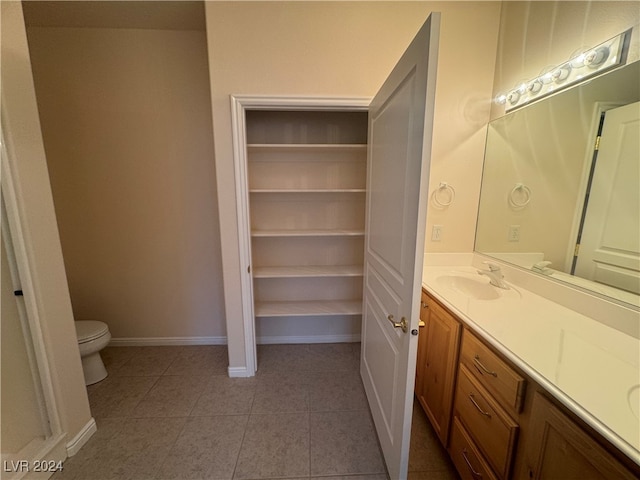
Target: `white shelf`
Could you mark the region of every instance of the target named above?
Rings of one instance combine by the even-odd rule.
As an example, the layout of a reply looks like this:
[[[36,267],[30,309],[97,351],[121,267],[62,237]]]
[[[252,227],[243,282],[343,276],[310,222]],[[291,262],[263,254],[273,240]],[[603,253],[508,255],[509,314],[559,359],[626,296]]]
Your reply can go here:
[[[247,175],[251,216],[252,255],[256,265],[252,266],[254,285],[254,312],[256,317],[289,317],[271,320],[268,328],[280,328],[296,322],[293,317],[324,317],[314,329],[334,328],[343,321],[357,322],[351,317],[362,314],[363,247],[367,153],[366,134],[366,113],[362,115],[351,112],[320,112],[254,111],[247,114]]]
[[[275,144],[248,144],[247,147],[248,151],[286,150],[289,151],[315,151],[322,150],[335,152],[338,151],[366,151],[368,145],[364,144],[295,144]]]
[[[295,230],[255,230],[251,232],[251,237],[319,237],[342,236],[364,236],[364,230],[359,229],[355,230],[350,229],[328,230],[309,229],[299,230]]]
[[[359,189],[361,188],[353,189],[279,189],[273,188],[275,189],[251,189],[249,193],[270,194],[279,194],[283,193],[288,194],[290,193],[295,194],[322,193],[362,193],[366,192],[366,189]]]
[[[363,276],[363,265],[332,265],[324,266],[293,266],[271,267],[255,267],[253,275],[254,278],[290,278],[313,277],[354,277]]]
[[[255,309],[255,317],[305,316],[355,315],[362,315],[362,300],[333,300],[331,301],[309,301],[287,302],[256,302]]]

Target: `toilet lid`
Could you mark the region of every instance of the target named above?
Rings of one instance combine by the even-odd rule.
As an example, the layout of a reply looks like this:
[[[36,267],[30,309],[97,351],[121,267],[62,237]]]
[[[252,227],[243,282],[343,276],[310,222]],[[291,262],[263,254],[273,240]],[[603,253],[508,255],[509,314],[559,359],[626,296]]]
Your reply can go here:
[[[108,326],[104,322],[96,321],[90,321],[76,321],[75,325],[78,341],[80,343],[84,343],[95,339],[106,334],[108,331]]]

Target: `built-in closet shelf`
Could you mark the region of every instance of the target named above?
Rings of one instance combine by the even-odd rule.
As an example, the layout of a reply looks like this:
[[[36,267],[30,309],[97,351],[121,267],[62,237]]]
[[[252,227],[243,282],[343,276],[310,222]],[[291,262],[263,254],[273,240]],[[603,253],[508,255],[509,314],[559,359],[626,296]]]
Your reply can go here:
[[[367,148],[367,144],[277,144],[248,144],[247,149],[248,153],[259,152],[271,152],[275,151],[290,152],[366,152]],[[250,160],[273,160],[275,157],[261,157],[251,158],[250,156]],[[356,160],[361,160],[361,158],[355,157],[344,157]],[[296,157],[292,157],[291,161],[297,161]],[[327,160],[333,160],[330,156]]]
[[[268,267],[254,267],[253,278],[290,278],[313,277],[354,277],[363,276],[363,265],[320,265],[318,266],[290,266]]]
[[[281,302],[256,302],[254,313],[256,317],[312,316],[351,315],[362,315],[362,299],[357,300],[307,301]]]
[[[367,189],[356,188],[358,189],[251,189],[249,193],[268,194],[286,194],[290,193],[292,194],[335,193],[365,193]]]
[[[254,230],[250,233],[252,237],[324,237],[347,236],[364,236],[364,230],[360,229],[350,230],[352,229],[320,230],[315,229],[311,230],[305,229],[303,230]]]

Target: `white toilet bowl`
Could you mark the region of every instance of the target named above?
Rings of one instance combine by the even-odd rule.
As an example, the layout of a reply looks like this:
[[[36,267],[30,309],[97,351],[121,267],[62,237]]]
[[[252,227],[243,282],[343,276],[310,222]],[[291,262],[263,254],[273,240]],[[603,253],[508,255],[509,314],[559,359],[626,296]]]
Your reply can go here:
[[[107,372],[99,352],[109,343],[111,336],[108,327],[105,323],[98,321],[83,320],[81,321],[76,321],[75,324],[86,386],[91,385],[102,380],[107,376]]]

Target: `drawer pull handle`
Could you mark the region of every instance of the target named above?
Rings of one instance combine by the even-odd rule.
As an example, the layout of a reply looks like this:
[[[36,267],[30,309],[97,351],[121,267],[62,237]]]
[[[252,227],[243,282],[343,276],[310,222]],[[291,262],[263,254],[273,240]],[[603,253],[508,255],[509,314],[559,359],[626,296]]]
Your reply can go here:
[[[472,465],[467,456],[467,452],[466,448],[463,448],[462,453],[464,460],[468,467],[471,472],[474,479],[481,479],[483,478],[481,473],[476,471],[475,470]]]
[[[469,394],[469,397],[471,401],[478,411],[484,416],[491,418],[491,414],[488,412],[483,410],[481,406],[479,405],[475,399],[473,394]]]
[[[485,373],[494,377],[497,377],[497,373],[488,369],[480,362],[480,358],[479,355],[475,355],[473,360],[477,370],[482,374]]]

